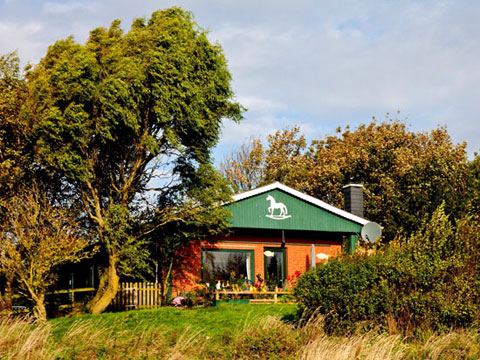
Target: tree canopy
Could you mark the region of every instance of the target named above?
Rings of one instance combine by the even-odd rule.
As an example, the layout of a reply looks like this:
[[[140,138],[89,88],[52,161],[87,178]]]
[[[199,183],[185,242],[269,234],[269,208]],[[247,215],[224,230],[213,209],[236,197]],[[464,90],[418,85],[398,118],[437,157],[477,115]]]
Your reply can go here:
[[[380,123],[373,121],[368,124],[364,124],[353,130],[348,127],[343,130],[338,128],[337,134],[314,140],[307,149],[304,137],[297,127],[278,132],[268,137],[268,147],[263,151],[263,155],[255,155],[256,162],[263,164],[261,171],[264,175],[259,184],[279,181],[339,207],[343,207],[343,198],[342,187],[349,183],[359,183],[364,185],[365,218],[383,225],[385,237],[392,239],[397,233],[410,233],[416,230],[425,216],[432,213],[445,200],[445,210],[456,218],[472,196],[469,186],[472,174],[465,150],[465,144],[454,144],[445,128],[441,127],[429,132],[412,132],[403,121],[395,120],[388,120]],[[222,167],[232,169],[244,166],[234,159],[238,154],[233,154]],[[233,184],[239,183],[239,178],[232,175],[233,171],[222,171]],[[244,172],[260,172],[258,168],[243,168]]]
[[[29,127],[24,118],[20,116],[21,110],[27,95],[25,82],[21,75],[19,63],[19,59],[15,53],[11,53],[0,57],[0,200],[5,200],[5,198],[14,194],[17,187],[24,182],[26,173],[28,170],[31,159],[28,140],[29,131]]]
[[[46,56],[26,74],[28,93],[24,115],[32,119],[36,145],[36,161],[69,185],[70,201],[78,200],[82,204],[105,260],[100,278],[100,287],[89,308],[95,314],[106,308],[117,291],[119,274],[132,271],[132,261],[141,261],[142,230],[138,228],[147,205],[137,199],[159,196],[158,222],[166,222],[175,216],[176,208],[168,205],[187,193],[187,189],[206,173],[203,169],[211,167],[211,148],[218,142],[222,121],[226,119],[241,120],[242,107],[234,101],[230,83],[231,78],[221,47],[208,41],[206,32],[195,23],[190,13],[178,8],[154,12],[148,20],[136,19],[127,33],[120,28],[120,21],[114,21],[108,29],[99,28],[92,31],[86,45],[77,44],[72,37],[58,41],[48,49]],[[153,194],[148,191],[153,179],[160,174],[166,177],[156,181]]]

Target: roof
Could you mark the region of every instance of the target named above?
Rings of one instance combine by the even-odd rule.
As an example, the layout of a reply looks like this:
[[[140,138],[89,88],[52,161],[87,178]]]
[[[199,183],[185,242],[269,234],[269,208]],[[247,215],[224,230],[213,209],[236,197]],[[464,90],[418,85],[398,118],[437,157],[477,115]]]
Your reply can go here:
[[[336,207],[328,204],[316,198],[306,194],[302,193],[279,182],[274,182],[274,183],[267,185],[259,187],[258,188],[233,195],[232,197],[235,202],[259,195],[273,190],[280,190],[295,197],[329,212],[356,223],[360,225],[364,225],[370,221],[363,218]]]

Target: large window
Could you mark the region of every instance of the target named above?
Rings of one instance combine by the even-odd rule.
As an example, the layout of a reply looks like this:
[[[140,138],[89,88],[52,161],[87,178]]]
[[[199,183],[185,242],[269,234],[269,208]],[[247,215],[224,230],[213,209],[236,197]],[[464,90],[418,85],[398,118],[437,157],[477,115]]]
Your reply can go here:
[[[232,276],[243,279],[247,278],[248,280],[252,281],[253,271],[253,250],[232,250],[210,249],[202,249],[202,280],[206,283],[215,284],[219,281],[224,282],[228,281]]]

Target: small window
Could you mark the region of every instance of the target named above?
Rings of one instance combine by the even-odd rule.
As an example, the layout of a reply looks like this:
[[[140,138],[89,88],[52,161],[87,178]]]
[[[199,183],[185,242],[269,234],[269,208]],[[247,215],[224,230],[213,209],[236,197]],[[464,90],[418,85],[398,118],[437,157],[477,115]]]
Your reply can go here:
[[[219,281],[224,282],[228,281],[233,274],[235,278],[247,279],[252,281],[253,267],[253,250],[236,250],[202,249],[202,280],[206,283],[214,284]]]

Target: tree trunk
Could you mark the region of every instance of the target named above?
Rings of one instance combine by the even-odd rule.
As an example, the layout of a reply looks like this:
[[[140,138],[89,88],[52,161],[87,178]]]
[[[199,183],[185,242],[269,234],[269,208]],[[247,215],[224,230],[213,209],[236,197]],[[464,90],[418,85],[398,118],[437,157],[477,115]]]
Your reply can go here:
[[[169,304],[167,304],[168,292],[168,285],[169,277],[170,277],[173,265],[173,261],[171,261],[168,269],[166,274],[162,277],[161,282],[161,305],[164,306]]]
[[[100,276],[99,287],[96,294],[93,299],[89,302],[88,308],[91,314],[99,314],[105,311],[115,297],[117,293],[119,285],[119,278],[116,267],[117,261],[115,257],[109,254],[109,264]]]
[[[3,295],[1,289],[0,292],[0,311],[12,311],[12,285],[14,276],[9,274],[5,276],[5,282]]]
[[[39,293],[41,294],[36,294],[36,296],[32,296],[35,303],[33,309],[33,315],[36,321],[39,322],[45,322],[47,319],[46,309],[45,306],[45,294],[43,293]]]

